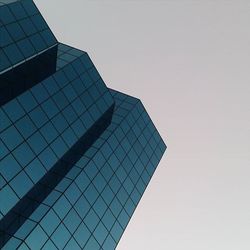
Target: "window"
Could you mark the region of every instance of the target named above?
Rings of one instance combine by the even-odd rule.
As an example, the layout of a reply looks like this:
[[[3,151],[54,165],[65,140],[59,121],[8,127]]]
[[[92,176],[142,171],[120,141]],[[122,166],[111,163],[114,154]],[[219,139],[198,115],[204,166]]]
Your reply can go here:
[[[27,143],[24,142],[13,151],[13,154],[17,160],[20,164],[21,166],[25,166],[26,165],[33,160],[35,156],[33,152],[31,150]]]
[[[4,247],[6,249],[17,249],[21,243],[21,241],[16,238],[11,238]]]
[[[71,183],[70,185],[65,192],[65,195],[67,198],[71,203],[72,204],[74,204],[77,200],[80,197],[81,193],[77,187],[74,183]]]
[[[55,188],[55,190],[60,191],[62,193],[64,193],[67,188],[69,187],[72,182],[72,181],[66,178],[63,178],[57,185]]]
[[[77,138],[73,132],[71,128],[68,128],[62,135],[62,136],[64,140],[67,144],[70,148],[71,147],[77,142]]]
[[[42,104],[42,107],[45,112],[50,119],[58,113],[59,111],[57,107],[54,102],[50,99],[47,100],[47,101]]]
[[[37,107],[37,108],[30,112],[30,116],[32,120],[36,126],[38,128],[42,127],[48,120],[48,119],[45,114],[40,107]]]
[[[88,129],[92,126],[93,122],[94,122],[92,117],[90,115],[88,111],[86,112],[81,116],[81,120],[86,129]]]
[[[16,22],[14,23],[8,24],[6,27],[9,33],[14,40],[17,41],[22,39],[25,38],[25,34],[18,23]]]
[[[26,172],[33,182],[36,183],[45,175],[46,171],[44,167],[43,167],[41,163],[38,159],[34,159],[25,169]]]
[[[122,166],[121,166],[117,169],[116,174],[121,183],[123,183],[123,182],[125,179],[127,175],[127,174],[123,168]]]
[[[126,190],[129,195],[132,191],[134,187],[134,185],[131,181],[129,177],[127,177],[123,184],[123,186]]]
[[[139,204],[138,203],[141,197],[140,193],[135,189],[134,189],[131,195],[131,198],[135,204]]]
[[[65,96],[60,92],[59,92],[53,96],[53,98],[56,104],[59,108],[61,110],[65,108],[69,103]]]
[[[12,43],[13,42],[12,39],[9,34],[5,28],[6,27],[0,27],[1,36],[0,43],[1,49],[6,46]]]
[[[113,175],[113,176],[109,182],[109,184],[111,188],[114,193],[117,193],[121,186],[121,184],[117,177],[115,176],[117,175]]]
[[[113,227],[111,231],[111,234],[116,241],[118,241],[120,238],[123,232],[122,228],[121,227],[118,222],[118,220]]]
[[[95,67],[93,67],[87,71],[89,72],[89,73],[92,79],[96,82],[100,77],[100,76]]]
[[[39,104],[46,100],[49,96],[47,92],[44,87],[40,84],[38,84],[31,89],[31,90],[34,96],[38,102]]]
[[[107,88],[103,80],[100,78],[101,79],[97,80],[97,85],[96,85],[98,88],[98,90],[102,96],[106,91],[107,93]]]
[[[56,43],[56,40],[54,36],[49,29],[47,29],[45,30],[40,33],[43,38],[45,41],[48,47],[51,46]]]
[[[32,214],[31,213],[30,219],[36,222],[39,222],[45,214],[46,214],[49,209],[49,207],[43,204],[40,204]]]
[[[76,59],[73,63],[72,61],[72,65],[73,67],[79,75],[83,73],[85,70],[85,69],[80,60],[81,59]]]
[[[85,108],[82,103],[80,99],[78,97],[72,104],[72,106],[76,112],[78,114],[76,115],[81,115],[85,110]]]
[[[43,81],[44,88],[45,87],[50,95],[52,95],[56,93],[59,89],[58,85],[56,83],[53,77],[50,77],[48,78]]]
[[[41,223],[40,221],[41,226],[48,235],[51,235],[60,223],[60,221],[58,217],[53,211],[52,209],[51,209],[42,220]]]
[[[72,86],[75,90],[78,95],[82,94],[86,89],[86,88],[82,82],[79,78],[75,79],[71,84]]]
[[[40,14],[35,14],[37,15],[31,16],[32,23],[33,22],[36,27],[38,31],[41,31],[47,28],[47,24],[46,23]]]
[[[37,132],[31,136],[28,140],[28,142],[33,151],[37,154],[38,154],[43,150],[44,150],[47,145],[46,141],[44,139],[41,135],[40,132]]]
[[[48,170],[57,162],[57,158],[50,148],[46,148],[39,156],[39,158],[42,163],[47,170]]]
[[[102,223],[100,222],[96,229],[95,228],[94,234],[95,238],[98,242],[101,246],[102,245],[108,234],[108,232]]]
[[[25,110],[27,112],[31,111],[34,108],[38,105],[36,101],[30,92],[31,91],[27,91],[25,92],[21,95],[18,98],[18,100],[22,106]]]
[[[107,205],[111,205],[110,204],[114,197],[114,194],[108,185],[104,188],[104,189],[102,193],[102,196],[105,201]]]
[[[58,133],[53,126],[51,122],[49,122],[44,126],[42,127],[40,131],[44,138],[46,139],[47,143],[51,143],[58,135]]]
[[[101,249],[100,245],[98,243],[94,237],[92,235],[91,237],[88,241],[85,247],[87,249]]]
[[[1,191],[3,187],[6,183],[6,182],[2,176],[1,174],[0,176],[0,189]],[[1,213],[0,215],[1,220],[2,218]]]
[[[86,69],[87,69],[93,66],[93,64],[88,55],[86,54],[88,53],[84,53],[81,57],[82,58],[80,58],[82,62]]]
[[[103,224],[105,225],[108,230],[111,230],[112,227],[114,222],[115,222],[116,219],[115,218],[110,209],[108,209],[105,213],[102,219]]]
[[[3,144],[1,140],[0,141],[0,160],[5,157],[8,153],[9,152],[5,145]]]
[[[12,64],[15,64],[25,59],[24,58],[23,56],[15,44],[12,44],[4,48],[4,51],[6,55],[7,55],[10,60]]]
[[[1,6],[0,11],[1,20],[4,25],[6,25],[7,24],[15,21],[15,17],[13,15],[10,11],[8,7],[6,6]]]
[[[20,165],[17,162],[11,154],[10,154],[4,158],[0,163],[0,172],[3,177],[8,181],[10,181],[21,169]]]
[[[29,15],[33,15],[37,13],[38,11],[38,10],[33,2],[29,1],[22,1],[21,3],[23,7]]]
[[[65,247],[64,250],[73,250],[71,249],[77,250],[81,250],[81,249],[74,239],[75,238],[71,238]]]
[[[99,196],[99,197],[95,203],[93,207],[95,211],[99,217],[99,218],[103,218],[102,217],[104,214],[107,208],[107,206],[101,196]]]
[[[74,232],[77,228],[81,222],[81,220],[79,216],[77,214],[74,209],[71,209],[69,213],[67,215],[64,220],[64,223],[68,230],[72,233],[74,233]]]
[[[21,52],[24,56],[26,58],[30,57],[31,56],[35,53],[35,50],[31,43],[30,43],[28,39],[23,39],[25,40],[22,40],[18,42],[17,43],[18,46]]]
[[[95,177],[94,182],[93,180],[95,186],[98,191],[98,192],[102,192],[102,191],[106,185],[107,184],[105,180],[101,174],[100,173]]]
[[[31,249],[41,249],[43,245],[46,241],[48,238],[44,231],[42,230],[40,226],[37,226],[28,237],[26,240],[26,242]]]
[[[95,212],[92,210],[91,209],[85,218],[84,220],[84,224],[85,222],[91,232],[93,232],[93,231],[97,225],[99,221],[99,219]],[[91,247],[90,249],[92,249]],[[93,249],[95,249],[94,247]]]
[[[93,204],[97,198],[98,197],[98,193],[93,185],[91,185],[85,190],[84,194],[91,206],[92,204],[93,206]]]
[[[86,189],[90,182],[90,181],[86,174],[82,174],[82,172],[74,181],[77,185],[78,187],[81,191],[82,192]]]
[[[4,112],[3,112],[1,108],[0,109],[0,132],[4,130],[6,128],[11,125],[11,123],[9,119]]]
[[[130,171],[129,175],[133,183],[136,184],[140,176],[139,175],[136,169],[134,168]]]
[[[96,105],[95,104],[93,105],[89,108],[89,112],[92,116],[95,121],[98,120],[99,117],[100,119],[101,113],[98,109]]]
[[[81,218],[83,219],[86,215],[88,212],[90,208],[90,206],[88,202],[84,196],[81,196],[77,202],[75,203],[74,208],[78,213]]]
[[[34,228],[36,226],[36,222],[35,224],[34,222],[30,220],[26,220],[22,226],[16,233],[15,236],[23,240],[25,239]]]
[[[89,93],[92,97],[95,102],[100,96],[100,94],[96,86],[95,85],[94,83],[88,90]]]
[[[116,244],[112,237],[109,235],[105,241],[103,245],[103,249],[115,249],[116,245]]]
[[[19,133],[14,126],[11,126],[1,134],[1,138],[2,140],[9,149],[10,150],[12,150],[17,146],[23,141],[23,139]]]
[[[54,79],[55,79],[57,83],[60,88],[64,87],[68,82],[67,77],[66,79],[65,75],[62,70],[58,71],[54,74]]]
[[[27,19],[24,19],[19,22],[22,28],[27,36],[34,35],[32,34],[36,33],[36,29],[32,22],[31,22],[30,18],[25,18]]]
[[[5,105],[3,107],[4,110],[11,120],[14,122],[23,116],[25,113],[23,109],[20,105],[16,100],[15,98],[14,100],[13,100],[9,102]]]
[[[71,205],[70,204],[64,196],[61,196],[59,200],[58,200],[54,206],[54,209],[57,214],[60,218],[61,219],[63,219],[69,211],[71,209]]]
[[[74,236],[78,243],[81,247],[83,249],[91,234],[89,230],[85,224],[83,223],[82,222],[74,234]]]
[[[21,19],[26,17],[27,16],[20,2],[18,1],[14,3],[9,5],[10,8],[12,12],[16,17],[17,19]]]
[[[51,145],[51,147],[57,156],[59,158],[60,158],[67,152],[68,148],[61,138],[59,136]]]
[[[63,71],[68,79],[71,81],[74,80],[77,76],[77,75],[73,68],[69,63],[66,67],[64,67]]]
[[[51,192],[43,202],[45,204],[49,206],[53,206],[57,200],[61,195],[61,193],[55,190],[51,191]]]
[[[18,200],[18,198],[11,188],[7,185],[1,190],[0,194],[0,198],[1,202],[0,205],[0,209],[1,213],[5,214],[15,205]],[[7,197],[9,198],[6,198]]]
[[[21,198],[32,188],[33,184],[24,171],[21,171],[10,183],[10,184],[15,191],[19,197],[20,198]]]
[[[59,113],[57,116],[52,119],[52,122],[55,127],[58,131],[60,133],[61,133],[69,126],[67,122],[63,116],[61,116],[63,115]]]
[[[19,131],[24,138],[27,139],[30,135],[34,133],[36,129],[34,125],[28,116],[27,115],[25,116],[16,123],[16,126]]]
[[[114,102],[112,97],[108,91],[103,95],[103,97],[108,106],[111,106],[109,105],[113,104],[113,102]]]
[[[29,38],[30,40],[37,52],[44,50],[46,47],[46,45],[44,41],[39,33],[35,34]]]
[[[7,57],[3,51],[2,49],[0,52],[0,59],[1,57],[0,64],[0,71],[1,71],[11,66],[9,59]]]
[[[130,198],[126,201],[125,208],[126,212],[131,215],[133,214],[135,207],[135,205],[131,199]]]
[[[96,103],[97,106],[101,113],[104,113],[107,109],[108,107],[104,100],[101,98],[99,98]]]
[[[63,91],[65,95],[68,99],[70,102],[74,100],[76,97],[77,96],[75,92],[71,86],[69,85],[67,85],[63,90]]]
[[[90,87],[92,84],[93,83],[92,80],[87,72],[83,73],[80,77],[82,82],[85,87],[86,88]]]
[[[52,250],[58,250],[58,249],[55,245],[51,240],[48,240],[44,246],[43,246],[42,250],[49,250],[47,249]]]

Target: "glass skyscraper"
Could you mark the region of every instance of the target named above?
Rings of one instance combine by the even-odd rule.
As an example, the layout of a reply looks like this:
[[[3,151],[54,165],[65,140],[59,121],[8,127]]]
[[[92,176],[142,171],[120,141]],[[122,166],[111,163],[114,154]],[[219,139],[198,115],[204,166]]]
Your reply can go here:
[[[58,42],[32,0],[0,0],[0,174],[0,248],[8,250],[66,249],[70,250],[85,249],[94,250],[101,249],[110,250],[115,249],[166,148],[164,143],[139,99],[127,95],[108,88],[103,81],[87,53]]]

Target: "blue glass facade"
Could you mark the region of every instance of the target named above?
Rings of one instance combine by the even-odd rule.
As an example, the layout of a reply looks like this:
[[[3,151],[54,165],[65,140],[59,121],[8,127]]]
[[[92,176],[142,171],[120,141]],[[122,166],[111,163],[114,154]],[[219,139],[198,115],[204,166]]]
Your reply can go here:
[[[107,88],[87,53],[57,42],[32,0],[8,1],[0,1],[1,24],[0,75],[0,244],[0,249],[114,249],[126,227],[166,148],[164,143],[139,99],[121,93]]]

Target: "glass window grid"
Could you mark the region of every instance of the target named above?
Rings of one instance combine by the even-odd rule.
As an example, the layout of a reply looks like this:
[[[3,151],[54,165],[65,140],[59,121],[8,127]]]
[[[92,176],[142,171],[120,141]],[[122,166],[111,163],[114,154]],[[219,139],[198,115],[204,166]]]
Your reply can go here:
[[[35,105],[34,109],[36,107]],[[44,101],[46,101],[45,99]],[[31,93],[31,92],[30,91],[30,93]],[[22,105],[21,106],[22,108]],[[31,109],[31,111],[32,111],[32,110]]]
[[[55,44],[49,43],[41,36],[40,37],[40,33],[36,33],[29,37],[29,39],[27,38],[17,40],[16,43],[12,43],[7,45],[3,50],[4,54],[7,59],[7,63],[5,67],[1,67],[1,71],[14,66],[19,63],[31,58],[35,55],[42,52],[46,49],[49,49],[52,45],[56,45]],[[44,45],[46,42],[48,47],[41,47],[41,41]],[[38,45],[35,39],[36,39],[39,38],[40,40],[40,45]],[[14,49],[16,51],[15,54],[16,54],[14,57],[13,53]],[[12,65],[8,64],[9,61]],[[18,46],[15,45],[17,44]],[[29,50],[28,48],[29,45]]]
[[[3,48],[8,59],[10,59],[9,57],[12,53],[4,50],[6,46],[13,45],[12,50],[17,48],[14,44],[22,41],[27,43],[25,47],[20,47],[17,52],[22,56],[13,60],[12,59],[12,66],[17,63],[29,58],[31,56],[36,55],[40,52],[45,48],[38,49],[33,42],[33,36],[36,35],[41,34],[40,38],[42,39],[45,44],[47,44],[47,48],[51,46],[56,44],[57,42],[51,31],[49,30],[48,26],[43,18],[39,13],[39,12],[33,3],[33,9],[30,4],[31,2],[24,1],[20,1],[20,3],[16,2],[16,3],[0,7],[0,11],[4,11],[6,13],[13,18],[8,18],[7,22],[2,27],[2,29],[5,25],[7,29],[5,29],[9,34],[8,36],[12,37],[12,40],[5,44]],[[11,9],[11,6],[16,6],[14,5],[19,5],[25,15],[16,17],[13,15],[17,13]],[[34,23],[34,17],[39,17],[43,22],[43,27],[41,28]],[[11,28],[10,29],[11,25],[15,25],[22,34],[21,36],[17,37],[18,33]],[[0,70],[4,70],[11,66],[11,65],[7,64]],[[44,37],[44,32],[50,33],[50,37]],[[31,48],[27,51],[27,45]],[[2,16],[6,19],[6,14]],[[32,26],[33,31],[30,32]],[[25,24],[24,20],[26,20],[26,25]],[[35,8],[38,11],[34,11]],[[27,13],[27,11],[30,12],[32,13]],[[27,24],[30,26],[26,26]],[[24,8],[22,7],[27,6]],[[11,30],[7,31],[9,29]],[[12,32],[12,34],[9,33]]]
[[[20,175],[20,173],[22,170],[18,173],[17,173],[16,177],[19,173]],[[52,141],[49,145],[50,147],[50,144],[54,143]],[[55,138],[54,142],[56,140]],[[26,167],[28,165],[27,163]],[[47,169],[46,166],[45,169]],[[13,179],[15,178],[14,176]],[[32,136],[32,135],[31,134],[31,136]],[[18,147],[18,146],[17,145],[17,147]],[[45,150],[45,149],[44,148],[44,150]],[[53,149],[52,150],[53,152]],[[58,155],[57,154],[57,156],[58,156]],[[29,162],[28,161],[28,163],[29,163]],[[28,174],[28,176],[29,176],[29,175]]]
[[[79,57],[84,65],[84,69],[91,69],[93,65],[93,64],[88,56],[88,54],[87,53],[71,47],[67,45],[63,44],[60,44],[58,49],[59,51],[58,55],[59,57],[57,58],[65,63],[63,64],[71,62],[77,58]],[[84,58],[88,60],[88,62],[86,65],[86,61],[83,60]],[[81,72],[81,69],[77,69],[80,70]],[[75,63],[72,64],[75,65]],[[78,66],[80,65],[78,64],[77,64]],[[61,68],[60,65],[59,68]]]
[[[134,103],[132,98],[130,97],[128,98],[126,99],[128,99],[128,103]],[[132,201],[129,197],[128,201]],[[88,68],[89,66],[87,63],[85,66],[87,65]],[[110,236],[107,237],[110,239]],[[117,94],[118,96],[120,95],[118,94]],[[107,100],[109,99],[104,99]],[[114,125],[113,128],[114,130]],[[163,145],[162,147],[164,148]],[[106,240],[105,243],[106,245]],[[121,97],[121,93],[120,96]],[[71,56],[71,58],[72,58],[72,57]],[[123,98],[121,98],[121,99],[122,99]],[[117,100],[117,102],[118,102],[118,101]],[[129,106],[129,105],[128,104],[128,106]],[[137,191],[137,193],[138,193],[138,192]],[[93,238],[92,237],[92,239],[93,239]]]
[[[83,60],[84,56],[86,58],[87,56],[88,60],[90,60],[87,54],[87,53],[81,51],[77,52],[79,51],[75,49],[71,49],[70,52],[68,52],[69,50],[63,54],[60,55],[60,59],[63,59],[63,55],[69,53],[69,56],[73,54],[70,54],[72,51],[76,51],[80,56],[79,58],[75,57],[76,61],[75,59],[72,64],[76,72],[80,75],[83,73],[87,72],[88,76],[91,78],[92,78],[92,82],[97,83],[93,85],[92,84],[92,88],[96,88],[96,86],[100,86],[97,88],[100,93],[100,94],[104,94],[105,90],[106,90],[106,86],[105,84],[100,77],[100,76],[92,62],[88,66],[87,71],[84,70],[86,70],[86,65],[84,65]],[[80,71],[81,73],[78,72],[79,69],[81,64],[82,68],[84,71]],[[78,67],[74,67],[74,62],[78,62]],[[96,72],[96,74],[93,79],[93,77],[92,71]],[[96,93],[96,91],[90,91],[91,95]],[[73,60],[68,61],[66,60],[64,61],[68,63]],[[65,47],[67,47],[66,45]],[[92,73],[92,76],[91,75]]]

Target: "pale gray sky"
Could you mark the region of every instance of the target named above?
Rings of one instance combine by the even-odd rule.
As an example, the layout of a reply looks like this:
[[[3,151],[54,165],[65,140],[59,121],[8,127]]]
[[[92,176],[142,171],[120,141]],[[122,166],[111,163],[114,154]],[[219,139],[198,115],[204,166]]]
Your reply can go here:
[[[108,86],[140,98],[144,104],[167,145],[168,149],[126,230],[117,249],[122,250],[168,250],[250,250],[250,244],[250,102],[250,2],[237,0],[213,0],[142,1],[106,1],[62,0],[58,1],[44,0],[35,0],[58,40],[88,52]]]

